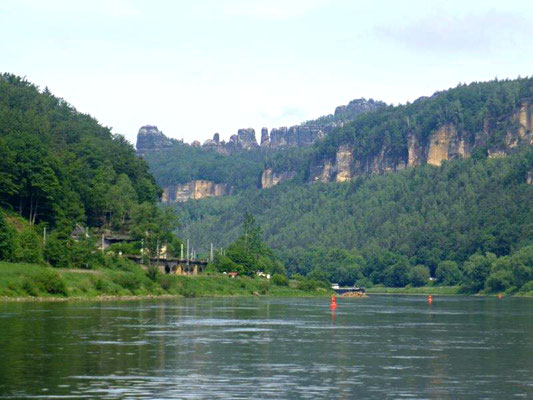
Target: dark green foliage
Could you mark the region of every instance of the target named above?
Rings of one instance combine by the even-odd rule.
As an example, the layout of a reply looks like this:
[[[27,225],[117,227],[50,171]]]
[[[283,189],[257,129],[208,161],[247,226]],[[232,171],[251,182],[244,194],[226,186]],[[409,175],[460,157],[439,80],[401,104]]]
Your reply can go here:
[[[461,280],[463,275],[456,262],[447,260],[439,263],[437,268],[435,277],[436,277],[437,284],[448,285],[455,285],[459,284]]]
[[[23,288],[29,295],[34,296],[44,293],[55,295],[61,295],[66,296],[67,292],[65,282],[57,272],[43,267],[42,271],[29,275],[23,283]]]
[[[152,176],[148,173],[146,163],[135,155],[134,149],[122,136],[114,135],[90,116],[78,112],[63,100],[53,96],[49,91],[40,92],[37,87],[14,75],[4,74],[0,76],[0,206],[14,210],[27,219],[31,225],[44,221],[53,227],[63,225],[73,226],[78,222],[91,226],[111,223],[115,226],[122,226],[133,203],[139,201],[155,202],[159,193]]]
[[[428,285],[430,276],[428,268],[422,265],[418,265],[411,268],[409,272],[409,282],[412,286],[417,287]]]
[[[490,274],[492,265],[496,260],[497,257],[491,253],[487,253],[486,257],[480,254],[473,255],[464,263],[465,277],[465,287],[471,292],[475,293],[483,289],[486,280]]]
[[[0,209],[0,260],[8,260],[12,259],[15,251],[16,245],[16,240],[15,242],[16,235],[15,231],[10,224],[8,224],[3,212]]]
[[[254,150],[242,152],[229,156],[216,153],[216,152],[194,147],[174,140],[172,147],[163,151],[145,154],[145,159],[149,163],[151,171],[157,178],[158,183],[163,186],[186,183],[195,180],[206,180],[217,183],[224,183],[238,191],[246,188],[257,187],[263,167],[263,153],[259,150]]]
[[[270,249],[263,243],[261,227],[255,223],[255,219],[251,214],[245,213],[242,226],[243,232],[241,236],[233,243],[226,248],[223,255],[217,254],[214,260],[214,268],[220,272],[238,272],[236,273],[252,276],[258,271],[271,274],[285,274],[286,272],[284,267],[276,258]]]
[[[283,286],[289,286],[289,280],[286,276],[279,274],[275,274],[271,277],[271,281],[274,285]]]
[[[17,245],[15,253],[15,257],[16,261],[28,263],[43,263],[43,250],[42,246],[41,239],[34,229],[27,228],[18,234],[17,241]]]
[[[409,283],[408,272],[415,265],[425,265],[435,277],[437,267],[443,260],[452,261],[461,266],[476,252],[483,254],[490,252],[500,257],[510,254],[531,243],[533,236],[533,186],[526,183],[526,172],[533,169],[533,152],[528,151],[501,159],[461,160],[444,163],[442,167],[422,166],[387,175],[362,177],[345,184],[314,184],[305,186],[288,182],[267,190],[249,192],[236,196],[189,202],[174,206],[187,229],[182,232],[196,242],[225,244],[237,236],[243,212],[250,212],[262,226],[267,244],[276,250],[291,274],[298,273],[305,275],[317,267],[328,273],[328,278],[336,283],[335,270],[344,265],[360,266],[362,274],[376,284],[400,285]],[[461,274],[457,272],[443,284],[456,284],[460,282]],[[532,279],[517,266],[515,274],[525,281]],[[479,284],[471,290],[482,290],[486,276],[478,275]],[[404,266],[389,269],[398,264]]]
[[[146,274],[150,280],[151,279],[152,281],[156,281],[158,280],[160,275],[161,275],[158,267],[153,265],[149,266]]]

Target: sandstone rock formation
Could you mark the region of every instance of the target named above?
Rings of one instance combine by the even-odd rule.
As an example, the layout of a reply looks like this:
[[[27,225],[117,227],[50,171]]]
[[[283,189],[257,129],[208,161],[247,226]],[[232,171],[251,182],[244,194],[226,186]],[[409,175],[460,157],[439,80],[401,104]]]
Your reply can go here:
[[[278,173],[273,171],[272,169],[267,169],[262,173],[261,180],[261,188],[270,188],[274,186],[283,181],[291,179],[296,175],[294,171],[286,171]]]
[[[336,128],[354,119],[359,115],[363,113],[373,111],[386,106],[384,102],[362,99],[357,99],[351,101],[348,105],[337,107],[334,114],[325,116],[313,121],[290,127],[273,128],[269,135],[267,127],[261,128],[260,146],[257,142],[254,129],[239,129],[237,134],[230,137],[228,142],[218,140],[208,140],[203,144],[203,148],[215,151],[222,154],[234,154],[238,152],[259,148],[264,149],[277,149],[287,147],[299,147],[312,145],[316,141],[329,133]]]
[[[420,139],[413,133],[407,134],[406,145],[407,150],[405,154],[396,154],[385,144],[374,154],[364,157],[354,157],[349,144],[340,145],[334,159],[328,159],[316,160],[310,167],[308,175],[311,182],[315,181],[326,182],[333,181],[342,182],[350,180],[357,176],[365,174],[381,174],[398,171],[408,167],[426,164],[441,166],[443,161],[469,157],[477,147],[485,148],[489,157],[504,157],[518,145],[533,145],[533,103],[523,103],[511,118],[512,124],[506,135],[505,146],[499,145],[492,145],[490,140],[492,133],[487,120],[483,125],[483,129],[473,135],[468,135],[460,130],[452,123],[444,124],[433,131],[424,139]],[[533,172],[525,178],[529,183],[533,182]]]
[[[185,184],[181,184],[165,187],[163,192],[162,203],[167,204],[186,201],[190,199],[200,199],[208,197],[222,196],[229,193],[225,184],[218,184],[204,180],[195,180]]]
[[[171,146],[172,144],[171,140],[165,136],[162,132],[158,130],[157,126],[145,125],[140,128],[137,137],[137,141],[136,146],[138,155],[142,155],[150,151],[157,151]]]

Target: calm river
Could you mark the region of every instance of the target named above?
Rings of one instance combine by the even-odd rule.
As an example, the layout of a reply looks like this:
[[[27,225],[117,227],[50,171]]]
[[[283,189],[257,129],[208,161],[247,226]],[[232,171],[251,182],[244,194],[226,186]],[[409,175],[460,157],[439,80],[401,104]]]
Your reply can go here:
[[[113,399],[144,398],[168,399],[209,398],[372,398],[377,399],[400,398],[455,399],[475,398],[492,399],[533,398],[533,299],[452,297],[435,297],[433,305],[429,306],[425,297],[371,295],[368,299],[340,299],[338,311],[331,313],[328,299],[278,299],[256,298],[188,299],[118,302],[21,303],[0,303],[0,398],[90,398]]]

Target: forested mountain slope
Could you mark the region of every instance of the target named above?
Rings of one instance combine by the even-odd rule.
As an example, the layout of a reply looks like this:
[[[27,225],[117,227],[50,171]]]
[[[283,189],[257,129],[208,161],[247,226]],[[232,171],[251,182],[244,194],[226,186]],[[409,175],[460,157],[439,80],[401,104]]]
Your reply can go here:
[[[330,251],[339,249],[339,259],[358,254],[363,256],[369,268],[367,277],[375,270],[384,269],[392,261],[403,260],[409,266],[424,265],[435,275],[437,266],[443,261],[452,261],[462,265],[474,254],[493,253],[497,256],[505,256],[533,242],[533,154],[530,150],[503,158],[475,158],[445,162],[439,167],[426,165],[408,169],[395,174],[362,176],[350,182],[303,185],[293,182],[286,182],[268,190],[257,190],[230,197],[187,202],[175,206],[183,224],[182,237],[190,237],[196,244],[214,242],[218,246],[224,245],[237,236],[237,229],[245,212],[252,213],[263,228],[267,243],[283,255],[289,271],[307,273],[317,265],[307,259],[312,253],[318,261]],[[383,282],[383,277],[375,276],[375,283]],[[319,268],[329,268],[326,262]]]
[[[65,101],[52,95],[46,88],[43,92],[24,79],[11,74],[2,74],[0,78],[0,208],[19,214],[28,220],[31,225],[42,223],[52,227],[62,224],[70,226],[80,223],[86,226],[99,226],[110,223],[110,218],[120,224],[133,205],[144,202],[155,203],[159,195],[159,189],[144,160],[137,157],[132,146],[121,135],[113,135],[109,129],[100,125],[94,118],[78,112]]]
[[[402,170],[406,168],[424,164],[440,165],[443,161],[478,156],[499,156],[512,153],[516,148],[533,145],[533,78],[475,83],[436,93],[430,97],[421,98],[410,104],[382,108],[371,113],[362,114],[352,122],[341,127],[319,141],[305,154],[297,149],[273,156],[264,169],[272,179],[278,182],[285,179],[275,179],[278,175],[297,179],[307,182],[319,181],[324,182],[334,181],[343,182],[364,174],[380,174]]]

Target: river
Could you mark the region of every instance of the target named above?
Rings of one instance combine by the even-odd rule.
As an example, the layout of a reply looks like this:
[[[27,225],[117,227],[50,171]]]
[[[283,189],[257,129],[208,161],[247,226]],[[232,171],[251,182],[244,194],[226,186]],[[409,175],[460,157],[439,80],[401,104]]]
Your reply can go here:
[[[230,298],[177,299],[112,302],[0,303],[0,398],[194,399],[199,398],[310,398],[369,399],[410,398],[449,399],[482,398],[486,399],[533,398],[533,299],[462,297],[435,297],[432,306],[421,296],[385,296],[373,295],[365,299],[340,299],[338,310],[331,312],[328,299]]]

